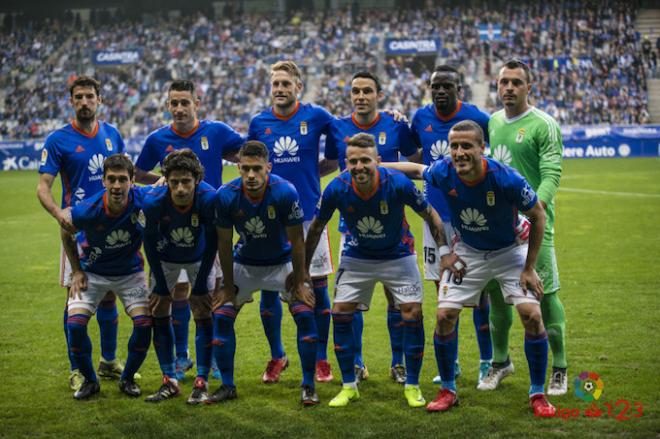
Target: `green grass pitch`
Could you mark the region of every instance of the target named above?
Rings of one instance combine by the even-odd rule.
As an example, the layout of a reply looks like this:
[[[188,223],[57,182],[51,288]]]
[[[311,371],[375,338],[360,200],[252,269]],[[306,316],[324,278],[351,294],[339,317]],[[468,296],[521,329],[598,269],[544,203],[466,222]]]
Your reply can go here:
[[[556,245],[562,285],[561,295],[568,319],[569,394],[550,400],[563,409],[564,419],[534,419],[527,405],[528,374],[522,346],[523,336],[520,323],[515,320],[510,350],[517,370],[496,392],[484,393],[475,390],[479,356],[469,311],[461,320],[460,358],[463,372],[457,383],[462,405],[448,413],[429,415],[424,410],[407,408],[401,387],[388,378],[390,353],[383,295],[376,293],[371,311],[365,317],[364,349],[371,376],[360,388],[362,399],[346,409],[331,409],[326,405],[339,389],[339,370],[332,352],[328,352],[336,378],[333,383],[317,385],[323,405],[303,410],[298,403],[300,371],[291,317],[285,312],[282,337],[292,363],[279,384],[266,386],[259,380],[269,355],[256,304],[248,304],[238,317],[236,367],[238,400],[216,406],[188,407],[184,402],[191,389],[191,378],[182,384],[183,396],[154,406],[121,396],[114,382],[103,381],[101,396],[90,401],[75,402],[67,385],[68,369],[61,325],[65,291],[57,285],[59,237],[56,224],[38,204],[35,193],[37,172],[4,172],[0,174],[1,230],[0,275],[0,437],[167,437],[377,437],[502,437],[525,436],[600,437],[658,437],[660,433],[660,318],[660,159],[566,160],[561,189],[557,198]],[[422,389],[428,401],[434,397],[437,389],[430,381],[436,373],[432,340],[436,299],[431,282],[425,285],[426,356],[421,377]],[[599,373],[606,387],[597,405],[605,411],[598,420],[582,416],[589,404],[573,395],[573,381],[582,370]],[[159,386],[160,375],[153,349],[141,370],[143,392],[152,392]],[[125,359],[130,320],[120,316],[119,356]],[[99,359],[98,327],[93,319],[90,326],[95,362]],[[408,213],[415,234],[421,242],[420,219]],[[637,411],[633,403],[641,403],[644,415],[632,417]],[[337,232],[330,233],[336,259]],[[227,171],[225,179],[236,175],[233,169]],[[605,403],[613,405],[610,418]],[[618,413],[630,420],[615,420]],[[194,327],[190,345],[194,347]],[[219,384],[211,379],[212,389]],[[625,410],[626,399],[632,408]]]

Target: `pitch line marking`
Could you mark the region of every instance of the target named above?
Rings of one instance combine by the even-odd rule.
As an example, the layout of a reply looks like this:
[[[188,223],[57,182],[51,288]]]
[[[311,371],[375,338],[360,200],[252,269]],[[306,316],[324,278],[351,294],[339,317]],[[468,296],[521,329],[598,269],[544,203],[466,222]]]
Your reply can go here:
[[[586,189],[572,188],[560,187],[559,190],[561,191],[579,193],[595,194],[600,195],[605,195],[624,196],[635,197],[656,198],[660,198],[660,194],[641,193],[635,192],[620,192],[612,191],[594,190]]]

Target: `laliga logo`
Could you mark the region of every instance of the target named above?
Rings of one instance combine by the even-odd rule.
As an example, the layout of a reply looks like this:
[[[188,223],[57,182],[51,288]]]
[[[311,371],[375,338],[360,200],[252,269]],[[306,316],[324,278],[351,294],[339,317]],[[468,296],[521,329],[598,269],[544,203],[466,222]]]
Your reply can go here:
[[[601,396],[603,391],[604,385],[598,374],[593,372],[584,371],[574,380],[575,396],[587,402],[598,400]]]

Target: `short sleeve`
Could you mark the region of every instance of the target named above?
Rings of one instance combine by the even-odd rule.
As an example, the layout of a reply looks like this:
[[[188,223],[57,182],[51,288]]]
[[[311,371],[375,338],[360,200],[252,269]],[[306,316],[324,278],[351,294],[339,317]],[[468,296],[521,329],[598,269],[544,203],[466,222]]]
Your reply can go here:
[[[407,157],[416,154],[418,150],[418,143],[415,139],[410,128],[407,123],[403,122],[398,122],[398,131],[399,149],[400,153]]]
[[[61,152],[57,146],[57,142],[53,136],[49,136],[46,141],[41,154],[41,162],[40,164],[39,173],[47,173],[54,176],[57,175],[61,168],[62,157]]]
[[[337,207],[336,202],[336,198],[334,186],[331,182],[326,188],[323,193],[315,212],[316,216],[322,221],[327,222],[331,219],[334,212]]]
[[[231,217],[230,200],[231,202],[232,190],[225,186],[222,186],[217,192],[215,200],[215,226],[222,228],[232,228],[234,224]]]
[[[283,224],[288,227],[302,224],[304,220],[304,213],[302,208],[300,205],[299,195],[293,185],[288,184],[283,192],[281,199],[281,203],[278,203],[284,219]]]
[[[157,157],[156,146],[151,134],[146,140],[144,145],[139,155],[135,165],[139,169],[145,171],[150,171],[154,169],[159,162],[159,157]]]
[[[402,174],[395,176],[398,189],[403,198],[404,203],[417,212],[421,212],[427,209],[428,203],[424,195],[416,186],[413,182],[403,175]]]

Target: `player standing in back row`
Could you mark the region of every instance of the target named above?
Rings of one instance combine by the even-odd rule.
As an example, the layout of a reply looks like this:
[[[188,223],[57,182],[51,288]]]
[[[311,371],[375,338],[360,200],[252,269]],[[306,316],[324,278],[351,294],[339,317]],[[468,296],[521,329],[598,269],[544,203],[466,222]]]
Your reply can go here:
[[[219,121],[199,120],[197,114],[200,107],[200,100],[194,82],[184,79],[172,81],[167,94],[167,109],[172,116],[172,123],[155,130],[147,138],[136,162],[136,182],[144,184],[152,184],[157,182],[160,176],[150,171],[159,164],[162,168],[166,156],[172,151],[188,148],[194,152],[204,168],[204,181],[217,190],[222,183],[223,158],[231,158],[246,139],[225,123]],[[173,293],[172,312],[172,322],[174,329],[176,353],[176,378],[183,381],[186,371],[192,368],[192,361],[189,357],[188,342],[190,314],[190,303],[188,299],[190,282],[184,269]],[[217,265],[216,276],[221,278],[221,272]]]
[[[308,230],[317,203],[321,195],[320,175],[326,171],[320,173],[319,160],[319,142],[321,134],[327,134],[329,125],[333,117],[324,109],[313,104],[301,103],[298,98],[303,88],[301,71],[293,61],[281,61],[271,65],[271,88],[272,106],[255,116],[250,123],[248,139],[262,141],[269,150],[272,173],[280,176],[292,183],[298,192],[302,209],[305,215],[304,230]],[[316,374],[318,381],[332,381],[330,365],[327,361],[327,344],[330,321],[330,303],[328,295],[327,278],[333,271],[328,235],[325,228],[319,245],[314,254],[310,268],[315,296],[314,310],[318,335]],[[262,378],[265,383],[278,382],[281,371],[289,365],[281,340],[282,307],[277,291],[263,290],[261,297],[260,309],[263,326],[270,345],[271,357]]]
[[[417,110],[413,118],[411,128],[414,135],[422,147],[423,164],[428,165],[449,156],[448,133],[453,126],[463,120],[473,120],[487,133],[489,116],[474,105],[460,100],[461,84],[459,71],[450,66],[442,65],[435,68],[431,75],[428,85],[431,93],[432,103]],[[489,304],[487,295],[483,294],[473,310],[473,321],[480,353],[479,383],[486,377],[492,361],[492,349],[489,325]],[[423,224],[424,260],[424,269],[425,279],[434,281],[437,289],[440,283],[439,260],[438,250],[427,226]],[[448,243],[452,244],[453,230],[451,226],[451,213],[445,197],[437,188],[425,183],[425,193],[429,202],[442,218]],[[456,376],[461,375],[458,359],[455,368]],[[434,379],[434,383],[439,384],[442,378],[438,375]],[[456,331],[459,326],[457,321]]]
[[[76,113],[71,123],[57,130],[49,135],[42,151],[41,164],[39,170],[40,178],[36,193],[41,204],[58,222],[64,230],[73,230],[70,220],[63,215],[63,210],[68,207],[72,207],[102,190],[102,172],[104,159],[112,154],[124,152],[125,146],[120,134],[115,127],[97,119],[97,111],[102,102],[99,82],[90,77],[80,76],[72,82],[69,88],[71,105]],[[101,357],[98,369],[99,376],[109,378],[119,378],[124,369],[116,355],[118,315],[115,295],[110,293],[100,303],[96,311],[100,332]],[[69,383],[72,390],[78,390],[83,381],[83,377],[74,356],[68,351],[71,371]],[[71,285],[71,266],[63,250],[60,257],[60,284],[68,290]],[[62,197],[61,206],[57,206],[52,196],[52,185],[59,172],[62,182]],[[67,334],[66,324],[68,317],[68,308],[64,308],[64,329]],[[67,350],[69,350],[67,335]]]
[[[406,121],[397,119],[390,113],[378,110],[379,102],[384,96],[379,78],[371,72],[362,71],[354,74],[351,83],[350,99],[354,109],[350,115],[332,121],[326,141],[325,157],[329,168],[334,170],[337,166],[342,171],[346,169],[346,156],[347,142],[353,135],[363,132],[371,134],[376,138],[378,153],[383,162],[397,162],[401,153],[409,161],[420,161],[420,153],[416,142]],[[400,309],[395,304],[390,291],[384,290],[388,301],[387,324],[392,352],[390,375],[395,382],[403,385],[407,379],[403,356],[403,323]],[[356,339],[356,377],[358,381],[368,379],[368,370],[363,360],[362,353],[363,311],[357,308],[353,315],[353,326]],[[340,218],[338,230],[341,234],[340,252],[347,238],[348,230],[342,218]]]
[[[518,170],[537,193],[541,204],[546,211],[547,221],[543,240],[537,262],[536,269],[544,284],[544,295],[541,306],[553,359],[553,368],[548,389],[548,395],[564,395],[567,391],[567,363],[565,351],[565,312],[558,295],[560,287],[558,270],[554,247],[554,223],[555,217],[554,200],[560,181],[562,169],[562,142],[561,131],[556,121],[546,113],[528,104],[528,95],[531,89],[531,72],[526,64],[516,59],[505,63],[498,75],[498,95],[505,108],[493,114],[489,124],[491,150],[494,158]],[[508,356],[508,336],[512,320],[511,309],[504,304],[499,290],[491,284],[488,288],[492,303],[491,321],[494,355],[493,367],[480,390],[494,390],[502,379],[513,371],[513,366]]]

